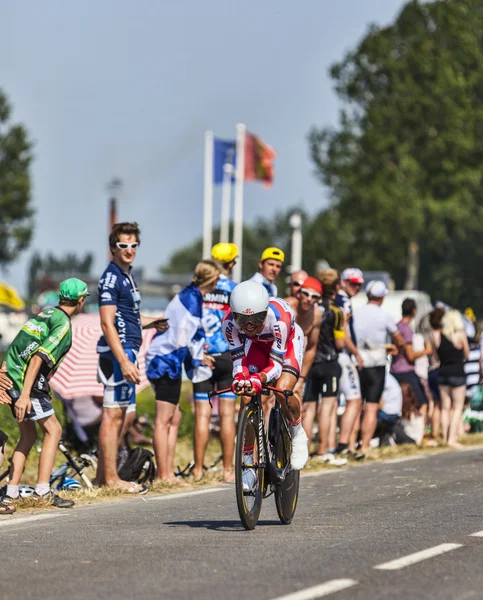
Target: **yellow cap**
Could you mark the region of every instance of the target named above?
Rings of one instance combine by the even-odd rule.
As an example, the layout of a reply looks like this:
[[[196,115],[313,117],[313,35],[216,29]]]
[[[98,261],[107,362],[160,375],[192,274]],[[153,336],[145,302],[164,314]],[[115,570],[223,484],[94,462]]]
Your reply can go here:
[[[471,307],[467,307],[464,312],[465,317],[469,319],[471,322],[475,323],[476,321],[476,316],[472,308]]]
[[[269,259],[272,259],[280,261],[283,263],[285,258],[284,252],[281,250],[275,247],[269,247],[264,250],[260,259],[262,262]]]
[[[219,243],[212,247],[212,258],[222,263],[229,263],[235,260],[239,253],[237,245],[230,243]]]

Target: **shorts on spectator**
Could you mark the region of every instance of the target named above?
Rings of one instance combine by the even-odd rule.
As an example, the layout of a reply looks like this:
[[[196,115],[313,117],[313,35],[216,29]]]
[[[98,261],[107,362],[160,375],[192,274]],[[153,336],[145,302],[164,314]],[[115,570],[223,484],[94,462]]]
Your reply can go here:
[[[466,377],[464,376],[444,375],[438,374],[437,382],[439,386],[459,387],[466,386]]]
[[[339,356],[338,362],[341,367],[341,375],[339,383],[340,393],[342,393],[347,401],[355,400],[361,398],[361,393],[358,369],[348,354],[343,351]]]
[[[48,417],[55,414],[50,396],[46,394],[37,394],[33,391],[30,398],[31,402],[31,407],[30,411],[25,413],[24,421],[37,421]],[[16,401],[20,396],[20,392],[12,388],[7,392],[12,399],[12,403],[10,406],[14,418],[16,418],[14,407]]]
[[[211,378],[201,382],[194,383],[193,388],[195,401],[209,401],[208,393],[217,390],[231,388],[232,382],[233,363],[229,351],[225,353],[214,355],[215,365]],[[231,399],[236,400],[237,396],[231,392],[221,395],[222,399]]]
[[[427,405],[427,398],[422,384],[420,379],[416,373],[412,371],[409,372],[399,373],[391,373],[399,383],[406,382],[411,386],[414,392],[419,406]]]
[[[155,393],[155,399],[158,401],[164,401],[174,405],[179,404],[181,390],[182,378],[178,377],[173,379],[167,373],[163,377],[155,379],[151,379],[150,382]]]
[[[104,384],[104,393],[103,406],[106,408],[127,408],[130,412],[135,410],[136,396],[136,385],[124,379],[119,362],[115,358],[111,352],[106,352],[99,355],[98,372],[98,381]],[[129,360],[137,366],[138,364],[138,351],[125,348],[124,351]]]
[[[339,388],[339,382],[341,374],[341,368],[337,360],[325,363],[318,363],[314,364],[310,372],[310,380],[307,392],[304,396],[304,402],[317,402],[321,398],[338,396]]]
[[[362,398],[367,403],[379,403],[383,393],[385,384],[386,368],[385,366],[378,366],[374,367],[369,367],[361,369],[360,374],[360,381]]]
[[[435,369],[428,372],[428,383],[431,394],[435,402],[440,402],[440,397],[438,383],[438,375],[439,369]]]

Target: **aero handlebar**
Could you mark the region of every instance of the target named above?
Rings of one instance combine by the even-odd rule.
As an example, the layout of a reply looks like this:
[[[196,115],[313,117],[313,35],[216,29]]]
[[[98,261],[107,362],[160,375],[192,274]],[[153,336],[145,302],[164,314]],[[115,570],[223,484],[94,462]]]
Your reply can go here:
[[[291,390],[282,390],[275,387],[263,384],[263,391],[269,391],[277,393],[282,394],[287,398],[293,395],[295,393]],[[208,392],[208,396],[210,400],[213,396],[221,395],[227,393],[232,392],[231,387],[223,390],[219,390]]]

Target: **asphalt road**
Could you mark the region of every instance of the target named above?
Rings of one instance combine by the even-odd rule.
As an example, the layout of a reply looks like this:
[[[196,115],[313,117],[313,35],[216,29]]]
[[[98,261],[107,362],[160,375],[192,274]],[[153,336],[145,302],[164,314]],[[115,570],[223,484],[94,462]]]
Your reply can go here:
[[[339,600],[394,598],[483,599],[483,537],[470,535],[483,531],[483,449],[427,456],[417,459],[370,464],[302,478],[299,504],[292,526],[283,526],[279,523],[272,498],[266,499],[258,528],[248,533],[239,524],[233,487],[210,488],[178,495],[137,498],[120,503],[1,518],[0,600],[40,598],[59,599],[215,599],[220,598],[272,600],[287,596],[292,600],[329,597]]]

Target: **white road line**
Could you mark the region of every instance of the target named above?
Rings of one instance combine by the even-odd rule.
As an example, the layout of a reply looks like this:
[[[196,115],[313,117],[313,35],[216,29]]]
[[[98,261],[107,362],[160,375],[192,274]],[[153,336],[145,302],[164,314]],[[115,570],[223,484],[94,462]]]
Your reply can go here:
[[[17,526],[22,524],[54,518],[65,516],[68,514],[64,513],[55,513],[53,514],[44,514],[27,517],[13,517],[6,521],[0,521],[0,527]]]
[[[472,534],[470,534],[470,537],[483,537],[483,531],[478,531],[480,532],[476,532]]]
[[[440,545],[393,560],[373,567],[374,569],[385,570],[398,570],[422,561],[445,553],[464,546],[463,544],[450,543],[440,544]]]
[[[272,600],[314,600],[351,587],[357,584],[357,581],[350,579],[334,579],[321,584],[286,595],[275,598]]]
[[[176,499],[195,496],[200,495],[213,493],[221,491],[227,491],[229,490],[234,491],[234,486],[230,486],[213,488],[189,492],[175,493],[156,496],[152,496],[140,497],[149,502],[155,500],[167,500]]]

